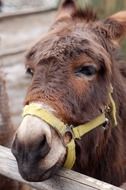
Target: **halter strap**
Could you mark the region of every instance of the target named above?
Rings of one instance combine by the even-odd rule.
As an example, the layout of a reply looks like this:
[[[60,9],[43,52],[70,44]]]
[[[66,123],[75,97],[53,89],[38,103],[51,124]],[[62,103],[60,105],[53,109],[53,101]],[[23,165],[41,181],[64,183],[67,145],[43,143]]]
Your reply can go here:
[[[67,131],[71,132],[73,138],[71,140],[66,146],[67,146],[67,154],[65,162],[64,167],[70,169],[72,168],[75,162],[76,158],[75,143],[75,139],[81,139],[81,137],[90,131],[103,124],[106,122],[106,117],[104,113],[103,113],[94,119],[89,122],[88,122],[85,124],[84,124],[74,127],[69,126],[60,120],[51,113],[46,110],[42,108],[41,107],[39,104],[35,103],[30,103],[32,104],[27,105],[24,107],[23,116],[24,117],[27,115],[32,115],[37,117],[45,121],[46,122],[58,131],[61,135],[62,136],[64,136]]]

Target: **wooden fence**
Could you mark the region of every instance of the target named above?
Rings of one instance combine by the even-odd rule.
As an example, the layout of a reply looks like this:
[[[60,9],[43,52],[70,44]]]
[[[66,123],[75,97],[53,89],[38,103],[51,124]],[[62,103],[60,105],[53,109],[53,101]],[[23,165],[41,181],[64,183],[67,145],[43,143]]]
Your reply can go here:
[[[19,173],[18,172],[16,161],[10,150],[10,149],[0,146],[0,174],[1,174],[12,179],[25,183],[36,189],[41,190],[121,190],[120,188],[116,187],[101,181],[95,179],[78,173],[70,170],[63,169],[52,178],[43,182],[30,183],[22,179]]]

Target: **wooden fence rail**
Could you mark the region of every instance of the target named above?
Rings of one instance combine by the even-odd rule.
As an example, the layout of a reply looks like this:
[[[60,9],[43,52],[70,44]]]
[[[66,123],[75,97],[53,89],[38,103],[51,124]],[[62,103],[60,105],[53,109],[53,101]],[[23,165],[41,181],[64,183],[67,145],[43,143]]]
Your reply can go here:
[[[0,174],[1,174],[12,179],[25,183],[36,189],[41,190],[122,190],[119,188],[111,185],[95,179],[78,173],[70,170],[63,169],[52,178],[43,182],[31,183],[28,182],[22,179],[22,178],[18,172],[16,161],[10,150],[10,149],[0,146]]]

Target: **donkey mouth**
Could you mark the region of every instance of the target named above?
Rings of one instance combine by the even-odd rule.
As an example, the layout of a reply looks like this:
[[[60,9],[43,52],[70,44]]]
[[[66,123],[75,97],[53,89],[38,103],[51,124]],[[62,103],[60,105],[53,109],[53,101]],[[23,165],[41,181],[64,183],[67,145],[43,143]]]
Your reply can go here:
[[[25,168],[25,169],[18,167],[19,169],[19,171],[23,179],[30,182],[38,182],[46,180],[53,176],[59,169],[59,167],[56,163],[55,165],[46,171],[44,171],[40,169],[33,169],[35,168],[31,169]]]

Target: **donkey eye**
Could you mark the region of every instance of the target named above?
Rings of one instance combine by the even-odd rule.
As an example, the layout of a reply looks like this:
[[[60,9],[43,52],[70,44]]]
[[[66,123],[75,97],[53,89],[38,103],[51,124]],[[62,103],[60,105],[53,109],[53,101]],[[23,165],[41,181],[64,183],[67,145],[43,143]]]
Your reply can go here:
[[[95,66],[89,65],[91,66],[87,65],[89,66],[84,66],[78,69],[77,69],[76,73],[77,75],[81,74],[91,77],[89,76],[95,75],[97,71]]]
[[[32,74],[34,74],[32,69],[31,68],[27,68],[26,71],[26,73],[32,76],[34,75]]]

